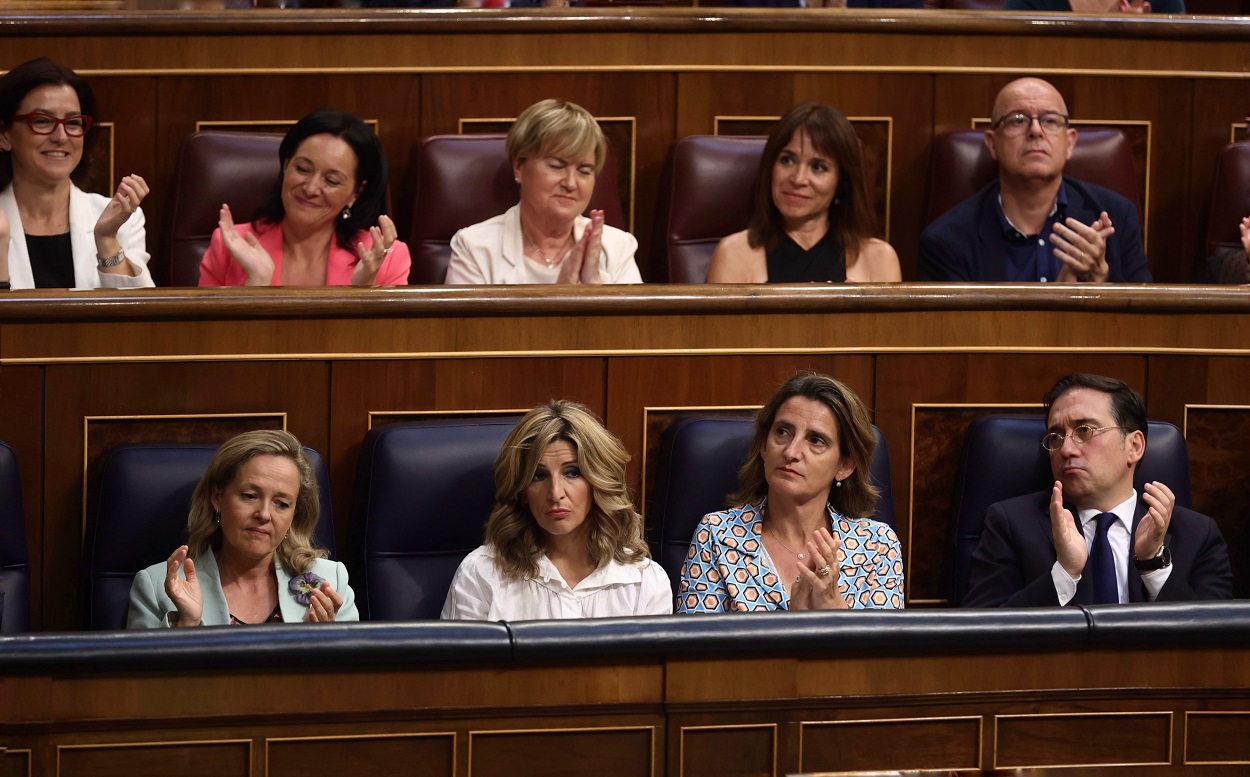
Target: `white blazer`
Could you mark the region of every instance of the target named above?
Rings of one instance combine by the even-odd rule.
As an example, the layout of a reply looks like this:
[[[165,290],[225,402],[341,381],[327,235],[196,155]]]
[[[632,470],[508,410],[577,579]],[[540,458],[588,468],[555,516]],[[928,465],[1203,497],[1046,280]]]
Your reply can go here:
[[[145,247],[145,217],[138,207],[128,221],[119,229],[117,237],[128,259],[141,272],[137,277],[99,271],[93,229],[110,199],[97,194],[83,192],[71,184],[69,219],[76,289],[140,287],[153,287],[154,283],[147,267],[150,256]],[[10,225],[9,266],[10,281],[13,289],[28,289],[35,288],[25,234],[11,184],[0,193],[0,207],[4,212]]]
[[[451,257],[445,283],[482,285],[554,282],[559,272],[558,267],[546,271],[524,257],[523,237],[520,225],[520,205],[515,205],[503,214],[458,231],[451,240]],[[638,241],[629,233],[605,224],[601,240],[600,273],[604,283],[617,284],[643,282],[634,258]],[[574,221],[574,239],[579,241],[591,220],[579,214]]]

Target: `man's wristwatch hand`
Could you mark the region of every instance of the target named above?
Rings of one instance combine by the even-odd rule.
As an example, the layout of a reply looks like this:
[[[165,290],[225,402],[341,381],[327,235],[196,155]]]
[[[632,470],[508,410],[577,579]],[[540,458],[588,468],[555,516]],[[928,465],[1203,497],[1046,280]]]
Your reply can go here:
[[[1162,546],[1160,550],[1153,558],[1141,559],[1134,557],[1133,561],[1137,570],[1142,572],[1155,571],[1170,566],[1172,562],[1170,550],[1166,546]]]

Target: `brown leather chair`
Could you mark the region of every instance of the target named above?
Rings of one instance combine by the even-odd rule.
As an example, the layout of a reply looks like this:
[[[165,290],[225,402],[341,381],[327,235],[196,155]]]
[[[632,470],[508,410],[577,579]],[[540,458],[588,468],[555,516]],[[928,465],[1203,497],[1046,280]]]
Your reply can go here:
[[[444,283],[450,256],[450,240],[458,230],[499,215],[518,202],[520,194],[505,147],[505,134],[470,134],[466,135],[439,135],[422,138],[418,145],[413,217],[409,245],[412,256],[411,285],[435,285]],[[594,192],[587,210],[603,209],[606,224],[622,229],[628,229],[619,195],[615,159],[609,144],[605,166],[598,176]]]
[[[934,141],[932,151],[926,224],[930,223],[955,205],[970,197],[995,178],[997,172],[996,165],[984,143],[984,133],[980,130],[961,130],[938,135]],[[1100,185],[1115,191],[1131,201],[1141,216],[1141,193],[1135,168],[1131,142],[1125,133],[1116,128],[1092,127],[1078,129],[1078,141],[1064,170],[1065,176]]]
[[[1206,253],[1211,257],[1226,248],[1235,248],[1239,250],[1241,245],[1239,227],[1240,220],[1250,214],[1250,140],[1227,145],[1218,157],[1206,232]]]
[[[205,131],[189,135],[183,142],[173,180],[173,198],[168,256],[169,283],[174,286],[194,286],[198,284],[200,262],[209,245],[212,233],[217,227],[221,203],[229,204],[236,223],[248,222],[272,189],[280,173],[278,150],[283,136],[279,134],[221,131]]]
[[[746,228],[751,214],[755,177],[767,138],[763,136],[689,136],[676,141],[672,162],[672,180],[666,239],[670,281],[674,283],[706,283],[712,253],[720,240],[728,235]]]

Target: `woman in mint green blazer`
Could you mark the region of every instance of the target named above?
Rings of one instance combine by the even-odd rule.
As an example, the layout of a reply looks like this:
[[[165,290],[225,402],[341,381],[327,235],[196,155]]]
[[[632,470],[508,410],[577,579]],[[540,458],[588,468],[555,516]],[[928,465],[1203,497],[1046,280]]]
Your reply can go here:
[[[286,431],[258,430],[239,435],[220,447],[194,492],[187,524],[187,542],[164,561],[137,573],[130,595],[128,628],[189,627],[203,625],[242,625],[281,622],[324,622],[360,620],[344,565],[326,559],[327,552],[311,544],[320,509],[316,480],[299,440]]]

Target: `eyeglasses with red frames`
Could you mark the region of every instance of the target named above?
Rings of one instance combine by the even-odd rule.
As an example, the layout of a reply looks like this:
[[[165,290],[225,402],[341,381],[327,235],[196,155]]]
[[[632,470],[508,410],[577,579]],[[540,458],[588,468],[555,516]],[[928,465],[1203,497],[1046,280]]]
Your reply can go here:
[[[32,133],[40,135],[52,135],[58,126],[63,126],[67,135],[73,137],[82,137],[92,128],[93,116],[81,114],[68,116],[64,118],[57,118],[49,114],[41,112],[31,112],[26,114],[14,115],[13,121],[24,121]]]

